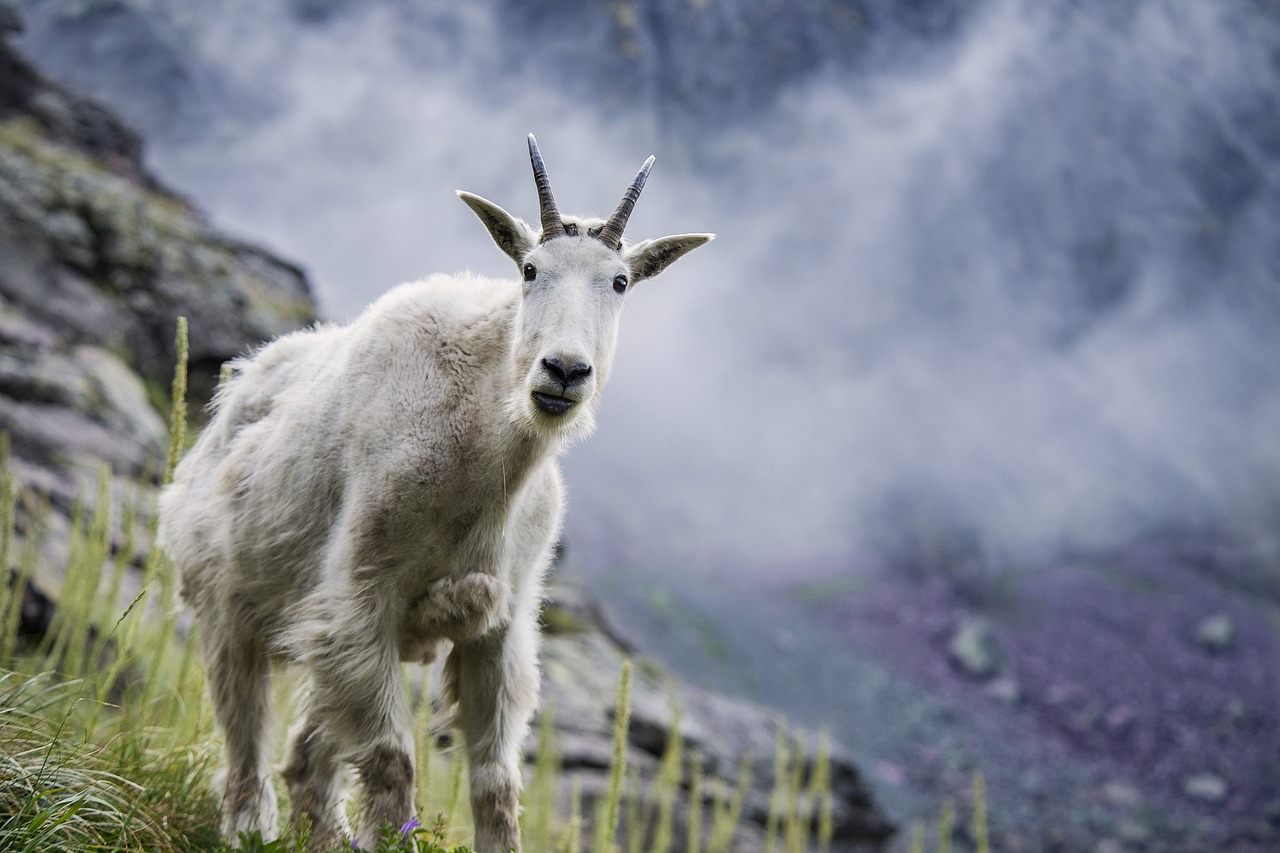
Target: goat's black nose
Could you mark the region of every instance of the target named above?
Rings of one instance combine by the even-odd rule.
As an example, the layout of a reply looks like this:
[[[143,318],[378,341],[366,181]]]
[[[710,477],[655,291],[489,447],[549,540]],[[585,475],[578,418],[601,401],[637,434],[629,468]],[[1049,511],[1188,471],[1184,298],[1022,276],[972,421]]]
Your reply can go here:
[[[585,378],[591,373],[591,366],[580,362],[568,364],[556,358],[545,358],[541,361],[545,369],[565,387]]]

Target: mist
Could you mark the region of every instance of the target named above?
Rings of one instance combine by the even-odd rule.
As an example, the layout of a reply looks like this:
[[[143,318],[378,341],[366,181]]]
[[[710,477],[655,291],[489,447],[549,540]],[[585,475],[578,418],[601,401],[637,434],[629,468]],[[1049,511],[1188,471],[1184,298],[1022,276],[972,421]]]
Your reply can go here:
[[[152,166],[226,226],[303,263],[314,278],[324,314],[344,320],[397,283],[441,270],[515,275],[453,190],[472,190],[527,218],[537,218],[523,135],[536,132],[562,209],[606,214],[648,153],[659,159],[627,231],[631,239],[690,231],[716,231],[718,239],[629,295],[618,356],[595,436],[567,454],[569,549],[590,574],[624,567],[654,574],[766,583],[934,557],[955,548],[991,559],[1046,559],[1064,550],[1109,548],[1161,531],[1207,532],[1274,556],[1280,508],[1280,89],[1278,18],[1247,3],[973,3],[947,32],[923,38],[867,24],[863,63],[817,62],[754,99],[745,91],[724,121],[650,97],[592,96],[592,68],[563,64],[589,47],[519,38],[498,4],[364,4],[309,19],[283,6],[227,1],[199,14],[137,2],[159,38],[184,52],[188,101],[166,111],[121,77],[97,74],[94,85],[150,135]],[[57,26],[33,8],[29,44],[51,52]],[[700,59],[682,55],[680,73],[697,74]],[[732,17],[736,5],[712,4],[705,14]]]

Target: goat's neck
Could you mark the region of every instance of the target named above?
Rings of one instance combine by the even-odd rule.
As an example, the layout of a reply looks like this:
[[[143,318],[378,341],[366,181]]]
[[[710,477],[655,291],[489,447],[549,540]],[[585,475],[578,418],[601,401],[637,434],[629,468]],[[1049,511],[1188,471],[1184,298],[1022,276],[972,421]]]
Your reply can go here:
[[[489,414],[482,427],[492,447],[498,451],[497,459],[505,485],[513,493],[538,464],[557,455],[563,444],[563,438],[552,432],[535,429],[518,415],[525,393],[523,372],[518,366],[513,352],[506,359],[502,370],[492,377],[482,392],[486,398],[483,410]]]

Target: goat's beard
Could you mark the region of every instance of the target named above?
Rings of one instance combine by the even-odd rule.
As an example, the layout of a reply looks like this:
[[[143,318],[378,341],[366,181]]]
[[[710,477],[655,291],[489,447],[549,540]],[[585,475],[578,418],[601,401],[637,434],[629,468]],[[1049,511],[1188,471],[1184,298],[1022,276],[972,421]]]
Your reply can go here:
[[[539,410],[535,404],[528,388],[523,386],[506,400],[507,421],[521,434],[535,440],[550,440],[560,445],[566,445],[585,438],[593,432],[596,426],[595,407],[598,391],[586,400],[581,401],[563,415],[550,415]]]

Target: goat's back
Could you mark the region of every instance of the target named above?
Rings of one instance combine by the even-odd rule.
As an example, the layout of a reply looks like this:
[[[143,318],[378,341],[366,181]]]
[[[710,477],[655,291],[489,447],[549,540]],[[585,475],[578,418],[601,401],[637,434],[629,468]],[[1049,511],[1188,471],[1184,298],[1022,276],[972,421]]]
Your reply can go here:
[[[198,607],[204,598],[224,596],[230,589],[261,602],[264,611],[277,611],[317,583],[324,552],[352,490],[396,481],[396,469],[412,463],[412,451],[437,442],[441,430],[466,434],[473,410],[484,404],[478,390],[501,383],[493,375],[505,362],[518,284],[465,275],[433,277],[390,290],[349,325],[324,325],[283,336],[233,364],[233,373],[214,397],[209,422],[161,497],[161,541],[181,572],[184,598]]]

